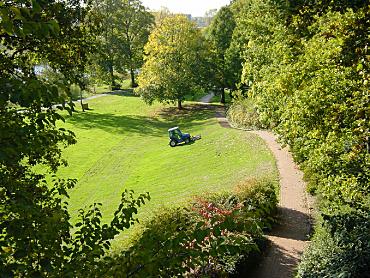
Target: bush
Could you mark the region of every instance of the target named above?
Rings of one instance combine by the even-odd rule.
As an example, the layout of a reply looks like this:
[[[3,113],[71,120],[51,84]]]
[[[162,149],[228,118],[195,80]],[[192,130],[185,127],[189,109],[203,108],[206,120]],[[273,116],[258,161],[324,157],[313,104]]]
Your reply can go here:
[[[301,263],[299,266],[297,277],[307,278],[314,277],[370,277],[370,215],[369,211],[365,212],[354,211],[350,212],[344,212],[342,211],[333,215],[327,215],[323,217],[320,227],[316,232],[312,243],[304,255]]]
[[[80,99],[81,92],[81,88],[76,84],[72,84],[70,87],[71,96],[72,100],[76,100]]]
[[[276,209],[277,201],[274,182],[252,180],[239,185],[235,191],[216,194],[207,194],[203,196],[196,196],[186,207],[164,208],[157,211],[154,216],[142,224],[143,230],[133,237],[131,247],[120,254],[109,265],[110,270],[109,275],[119,275],[125,272],[129,276],[141,277],[156,276],[216,276],[223,276],[234,272],[239,261],[244,260],[252,252],[258,251],[258,245],[263,239],[263,229],[269,228],[273,221],[273,215]]]
[[[232,104],[227,112],[227,117],[229,122],[234,126],[239,128],[254,129],[258,129],[262,128],[262,124],[259,120],[259,115],[256,107],[252,99],[248,98],[244,99],[238,99]]]

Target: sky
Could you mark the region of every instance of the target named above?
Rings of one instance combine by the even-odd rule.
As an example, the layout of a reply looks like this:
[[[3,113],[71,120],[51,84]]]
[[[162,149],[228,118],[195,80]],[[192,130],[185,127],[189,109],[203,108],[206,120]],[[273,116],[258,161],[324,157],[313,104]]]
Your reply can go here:
[[[190,14],[193,16],[204,16],[205,12],[211,9],[218,9],[225,5],[229,4],[231,0],[142,0],[144,6],[152,10],[158,10],[162,7],[167,7],[171,12],[175,13],[179,13]]]

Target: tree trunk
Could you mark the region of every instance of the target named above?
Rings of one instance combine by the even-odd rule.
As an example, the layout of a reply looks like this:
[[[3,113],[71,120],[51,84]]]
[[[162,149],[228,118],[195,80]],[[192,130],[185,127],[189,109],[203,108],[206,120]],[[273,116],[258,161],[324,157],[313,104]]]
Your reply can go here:
[[[182,104],[182,103],[181,99],[178,99],[178,109],[181,110],[183,109]]]
[[[111,79],[111,84],[112,90],[114,89],[115,85],[114,71],[113,68],[113,60],[109,66],[109,70]]]
[[[70,103],[71,111],[74,112],[75,112],[74,106],[73,103],[72,97],[70,97]]]
[[[221,91],[221,98],[220,102],[223,104],[225,104],[225,88],[222,88]]]
[[[131,87],[133,88],[137,87],[137,85],[135,81],[135,73],[133,68],[130,68],[131,82]]]
[[[82,93],[82,89],[80,92],[80,101],[81,107],[83,112],[85,112],[84,105],[83,104]]]

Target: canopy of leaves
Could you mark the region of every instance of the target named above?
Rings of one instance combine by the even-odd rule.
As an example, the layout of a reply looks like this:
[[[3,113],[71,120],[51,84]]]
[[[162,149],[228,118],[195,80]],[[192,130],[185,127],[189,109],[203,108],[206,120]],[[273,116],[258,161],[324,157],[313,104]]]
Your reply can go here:
[[[227,57],[226,54],[230,46],[232,40],[232,36],[236,25],[235,22],[233,13],[229,6],[226,6],[221,8],[213,19],[210,26],[207,28],[206,32],[207,38],[210,42],[214,50],[214,58],[212,59],[213,63],[212,67],[214,79],[214,84],[217,89],[224,90],[224,88],[233,88],[236,82],[233,77],[235,69],[231,67],[231,63],[226,60],[231,57]],[[224,98],[221,100],[224,101]]]
[[[144,9],[140,1],[136,0],[125,0],[123,3],[123,8],[119,15],[123,20],[120,32],[121,32],[120,38],[122,42],[120,46],[122,49],[122,63],[123,68],[130,71],[131,75],[131,80],[132,86],[135,86],[135,78],[134,71],[140,68],[143,63],[144,51],[144,47],[148,40],[152,28],[154,24],[154,16]]]
[[[327,232],[341,250],[350,243],[342,240],[347,236],[352,238],[355,248],[364,248],[363,240],[369,242],[369,238],[355,237],[356,229],[363,229],[360,222],[353,222],[354,216],[359,214],[368,219],[369,201],[370,157],[370,138],[369,51],[370,7],[366,1],[284,1],[238,0],[233,3],[237,25],[234,32],[232,45],[238,45],[243,59],[242,82],[249,87],[248,95],[256,101],[259,114],[264,125],[278,132],[283,142],[289,144],[296,160],[300,163],[309,183],[309,190],[321,196],[321,212],[325,215],[323,225],[337,227]],[[370,267],[358,257],[349,256],[346,250],[341,258],[324,253],[331,261],[325,266],[317,262],[304,263],[300,276],[304,277],[313,270],[322,276],[331,275],[337,266],[346,271],[337,276],[353,277],[360,276]],[[345,228],[333,222],[337,218],[342,218]],[[348,267],[357,263],[361,267],[354,268]],[[369,254],[365,252],[366,260],[369,261]],[[344,257],[349,261],[338,261]],[[307,265],[318,265],[311,268]]]
[[[87,54],[91,49],[90,38],[93,28],[87,20],[90,14],[90,6],[78,0],[62,1],[1,1],[0,6],[0,179],[0,273],[2,277],[82,277],[94,272],[99,260],[110,245],[110,240],[123,229],[127,228],[134,223],[137,207],[150,197],[146,194],[134,199],[132,192],[123,192],[122,201],[110,224],[101,225],[100,220],[99,204],[95,204],[85,211],[81,209],[80,218],[74,229],[71,224],[66,201],[68,197],[67,190],[73,187],[77,181],[58,179],[55,174],[59,166],[67,163],[61,159],[61,148],[76,142],[73,132],[58,128],[56,122],[64,119],[58,112],[65,100],[59,89],[68,93],[71,83],[79,84],[83,76]],[[40,61],[45,62],[56,72],[61,73],[65,78],[65,83],[56,84],[53,80],[43,78],[36,73],[35,67]],[[45,175],[36,172],[37,167],[49,172],[52,182],[47,182]],[[74,235],[70,234],[72,229],[76,231]]]
[[[142,66],[143,60],[143,52],[144,46],[148,40],[150,32],[154,23],[154,17],[145,8],[139,0],[106,0],[104,1],[94,1],[94,17],[100,25],[99,32],[95,40],[97,45],[97,52],[90,56],[95,66],[90,70],[100,72],[100,79],[107,81],[114,86],[115,82],[114,72],[125,73],[130,71],[133,85],[135,85],[134,72]]]
[[[193,23],[183,16],[171,16],[165,18],[159,26],[151,33],[148,44],[145,47],[146,56],[144,65],[138,79],[139,86],[137,93],[141,95],[146,102],[151,103],[155,100],[162,102],[178,102],[180,108],[185,96],[193,94],[205,86],[206,61],[208,48],[200,32]]]

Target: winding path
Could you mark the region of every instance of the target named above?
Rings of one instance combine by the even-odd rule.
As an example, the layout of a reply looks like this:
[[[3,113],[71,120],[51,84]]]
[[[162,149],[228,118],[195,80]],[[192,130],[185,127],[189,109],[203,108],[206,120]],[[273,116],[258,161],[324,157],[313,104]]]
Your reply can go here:
[[[214,93],[209,93],[211,94],[208,94],[202,97],[200,100],[201,103],[210,103],[213,97],[214,97]]]
[[[243,277],[262,278],[286,278],[293,277],[301,255],[308,243],[308,237],[310,230],[310,211],[312,202],[305,192],[305,184],[303,181],[303,175],[294,162],[291,154],[287,148],[283,148],[277,143],[275,135],[268,131],[247,131],[257,135],[263,139],[269,147],[275,158],[280,177],[279,224],[272,230],[268,236],[270,244],[263,257],[261,262],[252,273],[247,271]],[[216,109],[216,116],[221,126],[231,128],[225,116],[225,109],[221,107]],[[203,101],[204,105],[208,102]]]
[[[299,261],[301,255],[308,242],[307,240],[310,230],[309,206],[302,173],[296,166],[290,153],[287,148],[283,148],[276,142],[276,138],[271,132],[265,131],[251,131],[263,139],[269,147],[275,157],[280,176],[280,200],[279,204],[280,218],[280,222],[278,226],[274,228],[268,236],[271,244],[261,263],[250,277],[265,278],[286,278],[294,276],[295,269]]]

